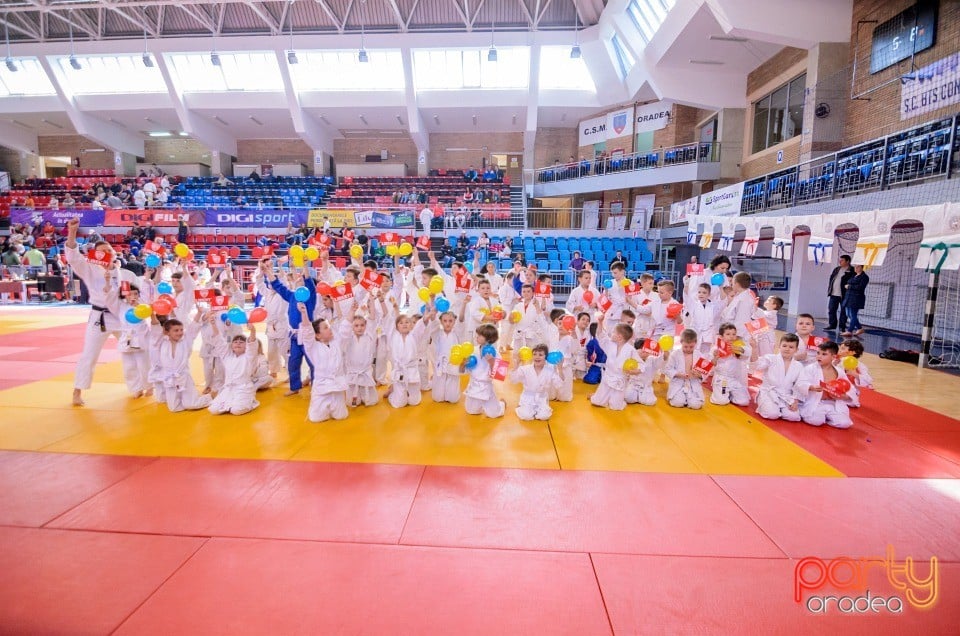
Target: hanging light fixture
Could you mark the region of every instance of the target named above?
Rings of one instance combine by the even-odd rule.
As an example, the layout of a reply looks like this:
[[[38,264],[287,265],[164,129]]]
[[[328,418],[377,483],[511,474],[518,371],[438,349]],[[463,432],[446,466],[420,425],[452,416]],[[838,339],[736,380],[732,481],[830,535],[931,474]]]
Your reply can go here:
[[[360,49],[358,55],[358,61],[361,63],[367,63],[369,60],[368,55],[364,47],[364,18],[362,10],[365,5],[365,0],[361,0],[361,9],[360,13],[361,29],[361,40]]]
[[[145,67],[150,68],[154,68],[154,63],[147,49],[147,32],[145,27],[144,30],[144,52],[142,58],[143,63]]]
[[[575,22],[574,26],[575,40],[574,44],[570,52],[570,59],[580,59],[582,55],[580,46],[579,45],[579,31],[578,27],[579,23],[579,17],[576,11],[574,11],[575,15]]]
[[[288,65],[294,65],[298,64],[298,59],[293,44],[293,25],[292,20],[293,18],[292,13],[293,5],[295,0],[290,0],[290,7],[288,11],[288,16],[290,40],[290,49],[287,55]]]
[[[497,62],[498,57],[494,42],[495,27],[495,23],[491,21],[491,43],[487,58],[489,62]]]
[[[211,33],[212,41],[212,50],[210,54],[210,61],[213,66],[217,67],[221,67],[221,62],[218,54],[216,50],[216,31],[214,26]]]
[[[69,62],[70,66],[75,70],[81,70],[82,66],[75,56],[74,51],[73,31],[72,14],[71,10],[68,15],[70,21],[68,22],[69,30],[70,51]]]
[[[7,21],[8,17],[5,16],[4,26],[5,30],[6,53],[7,52],[5,63],[7,68],[10,72],[16,72],[19,70],[12,58],[11,53],[9,37],[9,29]]]

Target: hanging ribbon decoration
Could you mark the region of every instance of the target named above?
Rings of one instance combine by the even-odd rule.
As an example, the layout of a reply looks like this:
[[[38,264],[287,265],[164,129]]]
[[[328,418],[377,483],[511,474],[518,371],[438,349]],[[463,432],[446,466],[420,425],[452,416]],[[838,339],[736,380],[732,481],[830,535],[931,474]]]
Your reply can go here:
[[[856,247],[863,250],[864,254],[864,261],[863,265],[865,269],[870,269],[879,255],[881,251],[888,248],[888,243],[859,243]]]
[[[742,247],[740,252],[744,255],[752,256],[755,255],[757,247],[759,243],[760,239],[758,238],[744,238]]]
[[[696,229],[688,228],[687,233],[686,243],[691,245],[695,245],[698,243],[697,238],[697,233]]]
[[[724,251],[732,251],[732,248],[734,239],[734,235],[722,235],[719,240],[718,249]]]
[[[960,243],[949,243],[939,242],[934,244],[926,243],[921,243],[921,248],[926,248],[930,249],[929,261],[933,261],[935,252],[942,252],[936,265],[931,268],[928,263],[927,271],[938,275],[950,253],[950,250],[954,248],[960,248]]]
[[[826,250],[833,247],[833,243],[827,243],[820,242],[816,243],[812,243],[808,244],[808,248],[812,250],[811,253],[816,266],[822,264],[822,259],[825,259],[826,255]]]
[[[773,245],[774,251],[772,257],[787,261],[788,257],[786,254],[787,248],[792,247],[792,240],[788,239],[782,239],[780,240],[774,240]]]
[[[713,240],[713,233],[705,232],[702,236],[700,242],[700,247],[706,249],[710,248]]]

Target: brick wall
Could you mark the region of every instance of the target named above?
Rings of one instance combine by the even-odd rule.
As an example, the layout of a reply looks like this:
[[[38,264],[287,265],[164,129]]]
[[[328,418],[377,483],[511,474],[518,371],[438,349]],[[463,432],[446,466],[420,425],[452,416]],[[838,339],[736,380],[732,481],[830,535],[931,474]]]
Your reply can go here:
[[[428,168],[432,169],[445,168],[465,168],[472,165],[479,169],[485,156],[489,162],[491,153],[511,152],[523,155],[523,133],[515,132],[505,132],[503,133],[430,133],[429,138]],[[467,151],[447,151],[446,148],[467,148]]]
[[[799,162],[802,136],[797,136],[790,140],[752,156],[750,160],[743,163],[741,167],[741,176],[745,180],[795,165]],[[783,155],[783,162],[778,164],[777,155],[782,149]]]
[[[552,165],[557,159],[562,163],[567,161],[570,155],[575,155],[578,151],[578,128],[542,128],[537,131],[534,152],[534,163],[537,168]]]
[[[169,139],[151,139],[144,142],[145,162],[158,164],[181,163],[195,164],[200,163],[211,166],[211,153],[209,149],[198,141],[191,139],[183,139],[171,138]]]
[[[306,143],[299,139],[245,139],[237,141],[237,163],[244,164],[261,164],[300,163],[304,165],[307,174],[312,174],[314,153]]]
[[[852,100],[848,102],[846,123],[843,139],[844,146],[849,146],[960,112],[960,104],[955,104],[902,121],[900,117],[900,83],[892,81],[888,85],[869,94],[869,100]],[[960,3],[953,0],[940,0],[935,46],[916,55],[916,66],[920,68],[956,52],[960,41]],[[869,75],[869,54],[871,46],[872,23],[860,28],[860,45],[857,49],[850,47],[850,61],[851,68],[856,55],[858,62],[857,76],[861,80],[854,85],[860,90],[870,88],[882,81],[895,80],[901,73],[910,73],[910,59],[906,60],[874,75]],[[913,4],[915,0],[854,0],[851,33],[854,33],[859,20],[876,20],[881,23]]]
[[[39,156],[67,156],[72,159],[79,158],[80,162],[80,169],[114,169],[114,153],[110,150],[106,150],[102,144],[90,140],[80,135],[58,135],[54,136],[39,136],[38,141]],[[90,149],[105,149],[101,152],[83,152]]]
[[[407,175],[417,175],[418,155],[416,145],[409,137],[402,138],[358,138],[334,139],[334,159],[336,163],[347,163],[352,164],[363,163],[366,155],[380,155],[382,150],[387,150],[389,158],[383,163],[396,163],[407,164]]]
[[[791,77],[780,78],[783,72],[801,62],[807,59],[807,50],[791,47],[786,47],[755,69],[747,76],[747,95],[749,96],[762,89],[769,83],[776,81],[777,85],[790,81]]]
[[[0,146],[0,171],[8,172],[10,177],[11,184],[20,182],[26,177],[21,172],[20,152],[16,150],[10,149]]]

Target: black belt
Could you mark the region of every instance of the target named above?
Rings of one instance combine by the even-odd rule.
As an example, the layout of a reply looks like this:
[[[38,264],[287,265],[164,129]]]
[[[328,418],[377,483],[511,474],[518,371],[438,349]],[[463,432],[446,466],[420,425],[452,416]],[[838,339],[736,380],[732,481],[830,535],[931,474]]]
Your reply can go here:
[[[92,311],[99,311],[100,315],[99,319],[95,324],[99,326],[101,332],[106,332],[104,315],[110,312],[108,308],[100,307],[92,304]]]

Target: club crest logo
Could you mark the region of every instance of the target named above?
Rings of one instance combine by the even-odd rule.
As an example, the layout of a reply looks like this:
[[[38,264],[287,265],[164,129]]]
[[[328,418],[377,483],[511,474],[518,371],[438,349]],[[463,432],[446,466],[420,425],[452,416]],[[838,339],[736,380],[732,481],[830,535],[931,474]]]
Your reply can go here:
[[[622,133],[625,129],[627,124],[627,112],[622,112],[613,116],[612,124],[615,131],[618,134]]]

